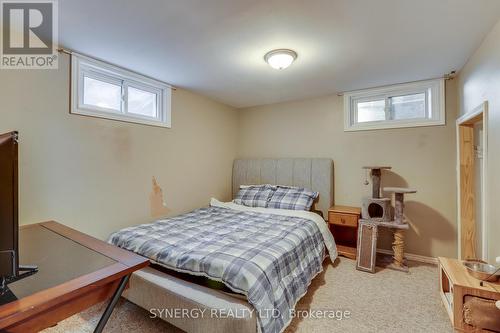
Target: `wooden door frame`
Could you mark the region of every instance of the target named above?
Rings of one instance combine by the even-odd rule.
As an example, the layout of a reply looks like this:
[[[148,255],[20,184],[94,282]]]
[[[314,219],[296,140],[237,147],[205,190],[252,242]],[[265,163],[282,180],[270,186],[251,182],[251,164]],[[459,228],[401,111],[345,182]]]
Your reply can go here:
[[[482,186],[481,215],[482,219],[481,224],[482,228],[481,241],[482,239],[481,258],[479,259],[488,260],[488,254],[487,234],[488,227],[487,204],[487,184],[488,138],[488,102],[486,101],[456,120],[457,155],[456,165],[457,169],[457,201],[458,243],[458,254],[457,258],[462,259],[462,203],[461,170],[461,141],[460,128],[464,126],[472,126],[479,121],[483,121],[483,152],[482,175]],[[479,221],[474,221],[476,225]]]

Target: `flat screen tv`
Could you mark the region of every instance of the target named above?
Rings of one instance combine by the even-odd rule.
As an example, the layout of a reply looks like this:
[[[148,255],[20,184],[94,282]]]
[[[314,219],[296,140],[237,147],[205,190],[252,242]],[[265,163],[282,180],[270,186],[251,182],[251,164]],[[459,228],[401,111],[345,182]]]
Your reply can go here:
[[[0,295],[7,284],[23,278],[37,272],[37,266],[23,266],[19,265],[19,241],[18,236],[19,232],[18,211],[18,132],[12,132],[0,135]]]
[[[7,278],[18,276],[19,272],[19,268],[18,263],[19,259],[18,248],[18,132],[12,132],[0,135],[0,277]]]

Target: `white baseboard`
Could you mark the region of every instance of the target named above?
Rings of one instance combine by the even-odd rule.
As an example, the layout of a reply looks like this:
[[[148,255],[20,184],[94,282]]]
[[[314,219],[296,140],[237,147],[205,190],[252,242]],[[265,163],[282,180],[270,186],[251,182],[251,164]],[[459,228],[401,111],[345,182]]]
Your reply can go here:
[[[414,254],[409,253],[405,253],[405,258],[408,260],[437,265],[438,263],[438,259],[434,257],[431,257]],[[390,250],[381,249],[377,249],[377,253],[391,255],[395,254]]]

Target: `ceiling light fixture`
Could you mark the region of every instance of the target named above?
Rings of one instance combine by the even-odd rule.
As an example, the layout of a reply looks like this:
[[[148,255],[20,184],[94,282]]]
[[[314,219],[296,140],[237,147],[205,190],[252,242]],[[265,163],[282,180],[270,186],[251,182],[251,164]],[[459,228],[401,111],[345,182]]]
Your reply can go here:
[[[272,68],[280,70],[285,69],[290,66],[297,57],[297,53],[295,51],[288,49],[277,49],[269,52],[265,54],[264,59]]]

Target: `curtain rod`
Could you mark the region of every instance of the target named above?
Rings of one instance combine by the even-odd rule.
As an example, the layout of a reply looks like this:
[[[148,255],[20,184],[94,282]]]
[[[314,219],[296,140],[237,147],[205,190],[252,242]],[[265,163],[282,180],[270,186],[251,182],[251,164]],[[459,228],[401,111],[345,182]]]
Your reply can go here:
[[[432,80],[443,79],[446,81],[453,80],[456,76],[456,71],[450,71],[452,72],[442,75],[444,76],[421,80],[407,82],[403,82],[394,84],[385,85],[381,86],[377,86],[353,90],[352,91],[371,89],[387,87],[395,85],[402,84],[414,83],[419,82]],[[345,92],[341,92],[337,93],[337,96],[342,96],[346,93],[352,92],[350,91],[343,91]]]
[[[67,54],[71,56],[75,55],[78,56],[83,56],[92,59],[104,62],[109,63],[100,59],[94,58],[96,57],[91,57],[80,53],[63,48],[58,48],[57,51],[61,53]],[[143,74],[134,71],[123,67],[112,64],[111,65],[121,68],[139,75],[144,76],[156,81],[160,81],[161,83],[165,84],[170,87],[173,91],[178,89],[172,85],[162,81]]]

